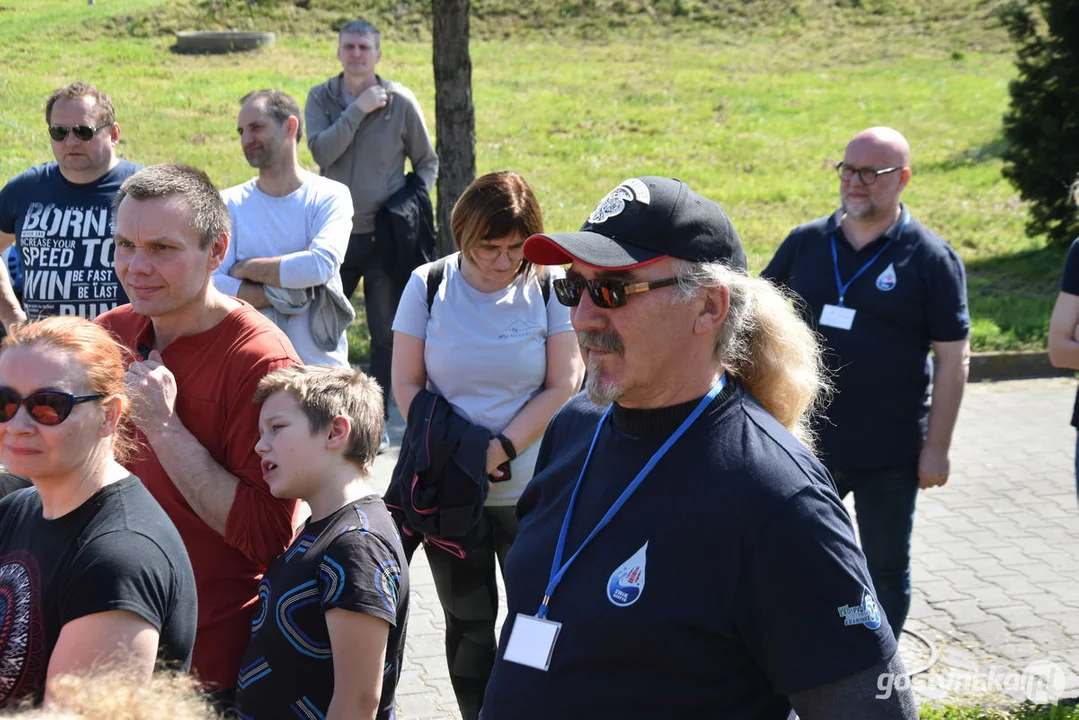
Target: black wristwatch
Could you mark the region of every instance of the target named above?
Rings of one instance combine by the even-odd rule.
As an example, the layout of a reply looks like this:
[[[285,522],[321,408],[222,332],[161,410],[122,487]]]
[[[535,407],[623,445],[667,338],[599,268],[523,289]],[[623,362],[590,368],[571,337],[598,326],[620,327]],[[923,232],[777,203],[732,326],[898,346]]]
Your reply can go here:
[[[496,437],[500,442],[504,451],[510,460],[514,460],[517,456],[517,451],[511,440],[505,434],[500,434]]]

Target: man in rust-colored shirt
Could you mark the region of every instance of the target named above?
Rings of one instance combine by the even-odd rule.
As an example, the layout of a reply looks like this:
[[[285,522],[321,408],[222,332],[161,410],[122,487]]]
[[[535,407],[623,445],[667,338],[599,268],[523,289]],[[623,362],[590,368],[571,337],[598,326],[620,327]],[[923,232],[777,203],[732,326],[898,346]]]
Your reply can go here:
[[[190,555],[198,586],[199,618],[192,668],[223,703],[227,703],[235,689],[240,659],[248,638],[258,583],[267,564],[287,546],[296,520],[296,504],[272,497],[264,481],[256,452],[258,409],[251,401],[260,378],[278,368],[300,362],[286,335],[251,306],[214,289],[210,274],[220,265],[229,241],[229,217],[219,194],[205,174],[186,165],[169,164],[145,168],[124,182],[116,198],[116,272],[131,301],[96,319],[135,354],[125,379],[142,448],[126,465],[145,484],[176,525]]]

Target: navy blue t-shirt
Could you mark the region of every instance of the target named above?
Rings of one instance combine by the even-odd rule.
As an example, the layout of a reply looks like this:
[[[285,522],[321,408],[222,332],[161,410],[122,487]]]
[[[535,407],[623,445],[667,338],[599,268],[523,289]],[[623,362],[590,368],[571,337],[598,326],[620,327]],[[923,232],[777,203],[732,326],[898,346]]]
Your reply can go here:
[[[912,218],[904,228],[902,217],[883,235],[856,252],[845,238],[840,224],[842,209],[833,215],[796,228],[779,248],[761,276],[787,286],[805,302],[798,305],[803,318],[823,337],[826,362],[837,386],[834,398],[817,425],[823,461],[829,468],[847,470],[880,469],[912,465],[917,459],[928,425],[929,389],[932,377],[931,342],[959,341],[968,337],[970,328],[964,266],[959,256],[949,245]],[[839,296],[831,239],[835,235],[839,274],[845,284],[883,249],[883,253],[847,288],[843,305],[856,311],[852,327],[847,331],[819,323],[825,304],[837,304]]]
[[[1071,245],[1067,254],[1064,272],[1062,278],[1060,292],[1079,296],[1079,237]],[[1072,426],[1079,428],[1079,389],[1077,395],[1071,422]]]
[[[889,625],[874,603],[872,586],[848,516],[821,464],[747,393],[732,381],[668,452],[604,529],[585,547],[552,596],[548,619],[563,624],[546,673],[502,658],[518,613],[535,616],[544,595],[559,532],[602,411],[580,394],[563,407],[549,425],[539,451],[536,474],[519,501],[520,529],[505,567],[508,613],[483,708],[483,720],[680,718],[785,719],[791,708],[787,695],[843,679],[891,658],[897,648]],[[569,558],[625,488],[698,402],[657,410],[628,410],[617,406],[604,423],[576,501],[564,554]]]
[[[14,234],[23,278],[23,303],[29,319],[55,315],[77,315],[89,319],[129,301],[114,271],[114,242],[115,222],[111,205],[122,183],[142,167],[121,159],[116,166],[97,181],[86,184],[75,184],[64,178],[57,163],[53,162],[32,168],[16,177],[0,190],[0,232]]]

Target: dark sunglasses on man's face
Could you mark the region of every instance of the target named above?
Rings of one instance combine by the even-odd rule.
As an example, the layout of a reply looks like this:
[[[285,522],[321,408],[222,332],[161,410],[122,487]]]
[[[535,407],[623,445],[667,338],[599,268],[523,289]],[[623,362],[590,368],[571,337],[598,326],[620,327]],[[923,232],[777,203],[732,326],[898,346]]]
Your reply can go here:
[[[85,142],[90,141],[95,135],[100,130],[111,126],[107,123],[95,128],[82,125],[71,126],[71,127],[60,125],[50,125],[48,131],[51,138],[57,142],[63,142],[68,136],[69,132],[73,134],[79,140]]]
[[[598,307],[608,309],[622,307],[627,303],[629,295],[646,292],[676,284],[678,278],[669,278],[647,282],[631,283],[616,279],[603,278],[588,280],[573,277],[556,279],[553,283],[556,296],[560,303],[573,308],[579,304],[583,290],[586,288],[594,304]]]
[[[62,423],[71,413],[75,405],[104,397],[104,394],[96,394],[76,396],[65,392],[46,390],[37,391],[24,398],[20,397],[14,390],[0,386],[0,423],[9,422],[16,414],[20,406],[25,408],[33,420],[42,425],[53,426]]]

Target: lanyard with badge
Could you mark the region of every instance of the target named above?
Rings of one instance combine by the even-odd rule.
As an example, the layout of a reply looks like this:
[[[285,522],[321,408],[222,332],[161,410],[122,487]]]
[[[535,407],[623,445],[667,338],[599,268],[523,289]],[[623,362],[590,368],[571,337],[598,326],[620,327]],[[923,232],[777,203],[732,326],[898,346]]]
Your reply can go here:
[[[872,258],[866,263],[844,284],[841,279],[839,269],[836,234],[832,232],[830,240],[836,282],[838,293],[838,305],[825,304],[818,324],[845,330],[851,330],[856,312],[855,309],[846,307],[844,303],[846,292],[856,279],[872,266],[891,245],[895,238],[890,238]],[[898,232],[894,237],[900,237],[910,221],[910,213],[904,209],[903,219]]]
[[[616,500],[570,558],[563,563],[566,540],[577,497],[590,460],[604,423],[611,412],[611,406],[601,417],[567,509],[556,546],[549,579],[541,605],[535,616],[518,613],[503,655],[505,660],[546,671],[549,667],[555,644],[563,624],[547,619],[550,599],[569,568],[594,537],[606,526],[638,488],[654,467],[719,394],[727,383],[725,373],[682,423],[656,452]]]

